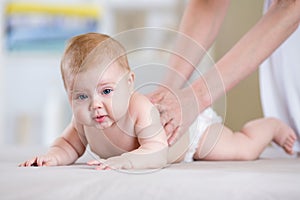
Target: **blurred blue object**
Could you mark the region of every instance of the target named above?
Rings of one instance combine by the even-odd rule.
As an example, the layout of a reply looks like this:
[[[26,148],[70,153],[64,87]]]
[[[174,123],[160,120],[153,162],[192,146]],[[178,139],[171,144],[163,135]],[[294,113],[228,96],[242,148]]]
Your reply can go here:
[[[12,3],[7,5],[6,14],[6,46],[9,51],[30,50],[63,50],[66,40],[75,35],[76,35],[88,32],[95,32],[99,31],[100,21],[99,23],[100,15],[100,10],[90,6],[69,6],[41,5],[27,3]]]

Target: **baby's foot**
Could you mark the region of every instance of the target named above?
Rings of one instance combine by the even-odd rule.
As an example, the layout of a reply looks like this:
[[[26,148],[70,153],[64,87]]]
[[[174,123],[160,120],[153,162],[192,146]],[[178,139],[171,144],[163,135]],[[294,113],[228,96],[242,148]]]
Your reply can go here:
[[[296,136],[295,132],[288,126],[284,123],[280,121],[278,121],[278,126],[279,124],[278,130],[275,134],[274,138],[274,142],[282,147],[285,151],[287,153],[292,155],[293,153],[293,146],[295,142],[297,137]]]

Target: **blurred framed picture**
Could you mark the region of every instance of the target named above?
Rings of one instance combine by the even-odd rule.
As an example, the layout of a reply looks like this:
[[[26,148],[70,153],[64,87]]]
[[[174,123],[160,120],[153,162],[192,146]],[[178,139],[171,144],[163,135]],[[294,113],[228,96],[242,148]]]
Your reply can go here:
[[[10,3],[6,4],[5,13],[5,25],[6,47],[8,51],[54,51],[63,49],[66,40],[75,35],[82,34],[82,33],[99,31],[101,24],[101,7],[90,4],[82,4],[78,5],[70,4],[66,5],[60,4],[47,4],[27,3],[24,2],[20,3]]]

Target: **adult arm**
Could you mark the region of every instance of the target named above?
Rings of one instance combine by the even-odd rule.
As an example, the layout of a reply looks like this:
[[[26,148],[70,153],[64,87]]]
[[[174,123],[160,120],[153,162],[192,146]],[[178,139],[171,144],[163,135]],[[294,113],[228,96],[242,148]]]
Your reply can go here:
[[[164,93],[164,97],[155,99],[154,103],[158,104],[158,107],[161,113],[162,122],[165,124],[165,129],[169,138],[168,143],[173,144],[186,131],[198,114],[213,103],[217,99],[235,86],[242,80],[256,70],[263,61],[294,32],[299,25],[300,19],[300,0],[281,0],[275,2],[270,8],[268,12],[257,22],[255,26],[246,33],[228,53],[223,56],[210,71],[203,76],[199,78],[189,87],[174,92],[176,93]]]
[[[224,20],[229,4],[230,0],[190,0],[186,8],[184,13],[180,24],[177,44],[174,50],[175,53],[171,55],[169,65],[171,68],[166,75],[166,78],[164,84],[171,88],[181,88],[190,77],[195,68],[205,54],[205,53],[211,46],[215,39]],[[174,81],[174,76],[176,76],[176,81]]]
[[[295,31],[299,25],[300,19],[300,0],[278,0],[280,1],[275,1],[266,14],[257,22],[255,26],[251,29],[238,41],[234,47],[230,50],[217,62],[215,67],[208,73],[204,77],[197,80],[192,84],[192,88],[195,92],[196,90],[197,102],[199,102],[200,111],[209,106],[218,98],[238,84],[242,80],[257,70],[261,63]],[[224,86],[223,88],[215,84],[215,80],[218,76],[222,79]],[[208,87],[203,86],[208,84]]]
[[[169,63],[170,69],[167,73],[162,86],[157,89],[152,93],[148,95],[151,101],[156,104],[161,114],[161,120],[170,141],[170,138],[179,126],[179,122],[181,119],[181,110],[186,110],[185,105],[178,106],[178,102],[177,99],[181,99],[181,101],[185,102],[182,98],[190,99],[190,103],[196,103],[190,98],[184,94],[176,97],[173,94],[177,93],[182,87],[188,79],[189,79],[195,68],[201,60],[205,52],[210,48],[218,33],[223,22],[229,6],[230,0],[190,0],[185,10],[180,24],[177,44],[173,54],[170,57]],[[193,118],[197,113],[189,115]]]

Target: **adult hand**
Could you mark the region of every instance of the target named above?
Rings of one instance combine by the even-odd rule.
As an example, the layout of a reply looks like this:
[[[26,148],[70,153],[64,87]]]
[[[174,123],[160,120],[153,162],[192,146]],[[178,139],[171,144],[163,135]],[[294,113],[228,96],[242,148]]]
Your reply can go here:
[[[161,117],[161,122],[167,134],[168,140],[169,145],[173,145],[183,134],[185,134],[189,127],[193,122],[201,111],[198,106],[195,96],[190,86],[184,89],[177,90],[173,90],[166,88],[161,87],[157,89],[157,90],[150,94],[148,96],[152,103],[156,106],[160,113]]]

